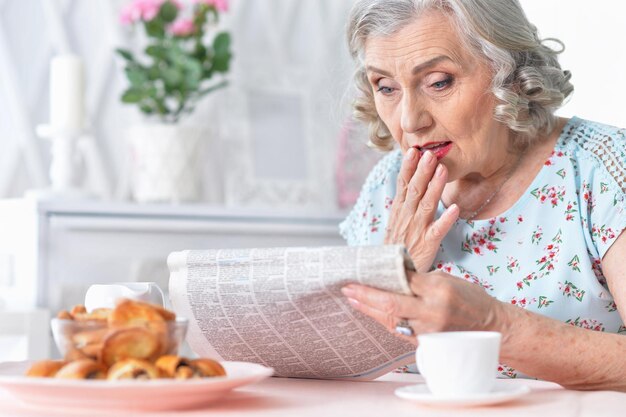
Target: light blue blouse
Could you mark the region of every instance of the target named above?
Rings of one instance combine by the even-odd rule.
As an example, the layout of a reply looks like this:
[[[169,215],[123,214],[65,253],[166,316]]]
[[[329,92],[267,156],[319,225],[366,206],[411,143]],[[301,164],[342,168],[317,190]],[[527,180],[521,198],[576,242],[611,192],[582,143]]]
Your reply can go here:
[[[482,286],[486,292],[500,300],[562,321],[572,325],[594,330],[626,334],[626,330],[602,272],[601,259],[626,227],[626,130],[588,121],[574,117],[566,124],[551,155],[526,191],[512,207],[500,215],[491,219],[470,221],[458,220],[443,241],[433,267]],[[382,245],[402,158],[400,151],[396,150],[385,156],[369,174],[356,205],[339,228],[349,245]],[[515,376],[515,370],[502,368],[503,375]],[[444,209],[441,202],[437,210],[440,216]]]

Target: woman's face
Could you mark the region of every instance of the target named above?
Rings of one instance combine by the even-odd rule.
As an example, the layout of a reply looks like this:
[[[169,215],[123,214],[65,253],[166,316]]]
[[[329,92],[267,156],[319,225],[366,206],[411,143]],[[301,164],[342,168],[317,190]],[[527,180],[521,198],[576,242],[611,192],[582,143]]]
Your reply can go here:
[[[490,91],[491,73],[486,63],[472,56],[464,47],[449,19],[440,12],[430,12],[417,19],[395,34],[387,37],[374,37],[368,40],[365,46],[365,62],[368,78],[373,90],[377,112],[404,153],[412,146],[423,152],[429,148],[448,169],[448,182],[473,175],[486,176],[500,167],[507,148],[509,131],[507,127],[493,118],[496,99]]]

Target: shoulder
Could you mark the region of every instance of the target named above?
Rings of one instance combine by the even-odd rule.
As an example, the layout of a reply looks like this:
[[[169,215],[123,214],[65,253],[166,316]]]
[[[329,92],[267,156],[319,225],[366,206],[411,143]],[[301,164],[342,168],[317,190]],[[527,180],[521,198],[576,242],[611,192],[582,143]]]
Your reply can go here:
[[[349,245],[362,245],[377,244],[381,238],[383,229],[382,224],[386,224],[388,208],[395,193],[396,179],[400,169],[402,158],[401,150],[394,150],[385,155],[374,167],[367,176],[356,203],[346,218],[339,226],[340,232]]]
[[[604,124],[573,118],[566,126],[559,142],[563,151],[570,160],[575,174],[575,183],[582,225],[588,230],[588,248],[593,244],[592,254],[601,259],[626,227],[626,130]]]
[[[557,148],[567,153],[576,170],[576,174],[580,176],[580,180],[584,182],[600,178],[602,183],[609,187],[623,198],[626,188],[626,129],[586,120],[574,117],[567,123],[557,144]]]
[[[626,162],[626,129],[574,117],[568,121],[564,128],[556,147],[568,150],[572,156],[580,158],[585,158],[594,160],[604,167],[611,173],[615,173],[618,168],[624,168],[622,163]],[[602,162],[614,162],[614,164],[608,163]],[[622,162],[618,166],[617,162]]]

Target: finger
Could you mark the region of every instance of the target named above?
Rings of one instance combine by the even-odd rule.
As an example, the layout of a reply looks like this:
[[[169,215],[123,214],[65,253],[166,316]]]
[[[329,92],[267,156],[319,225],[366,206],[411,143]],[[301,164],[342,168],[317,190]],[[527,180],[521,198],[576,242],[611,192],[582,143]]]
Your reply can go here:
[[[398,324],[399,320],[398,318],[390,318],[383,312],[379,310],[369,306],[361,303],[356,299],[348,298],[350,305],[358,311],[370,317],[381,324],[389,331],[395,335],[401,338],[414,344],[416,344],[416,337],[403,335],[396,332],[395,327]],[[408,323],[411,324],[411,321]]]
[[[460,211],[459,207],[455,204],[450,205],[435,222],[431,224],[426,233],[426,240],[433,243],[433,245],[438,251],[438,245],[448,233],[459,217]]]
[[[428,150],[420,160],[416,171],[408,185],[404,204],[400,212],[399,217],[402,221],[400,228],[408,228],[416,213],[418,205],[424,196],[429,183],[433,176],[436,165],[436,156]]]
[[[424,230],[433,222],[437,209],[440,200],[447,180],[447,168],[442,164],[438,164],[433,176],[430,182],[427,186],[424,196],[419,202],[415,215],[416,226]]]
[[[458,218],[459,214],[458,206],[454,204],[445,210],[441,217],[427,227],[423,235],[419,236],[415,235],[410,236],[405,242],[405,246],[411,255],[418,272],[426,272],[431,269],[432,263],[439,251],[441,242],[451,229]]]
[[[356,284],[351,284],[341,289],[342,293],[347,297],[356,300],[361,304],[373,309],[380,311],[385,325],[389,328],[396,326],[397,317],[410,318],[415,318],[419,317],[419,304],[422,302],[417,297],[410,295],[404,295]]]
[[[415,148],[409,148],[404,157],[397,180],[396,189],[396,194],[394,200],[394,205],[396,202],[401,206],[405,199],[407,187],[417,168],[420,159],[418,152]]]
[[[396,184],[396,192],[391,206],[389,220],[385,237],[385,244],[400,243],[404,240],[401,232],[397,229],[397,225],[399,217],[399,213],[405,201],[407,187],[410,180],[414,174],[420,158],[419,153],[415,148],[409,148],[404,156]]]

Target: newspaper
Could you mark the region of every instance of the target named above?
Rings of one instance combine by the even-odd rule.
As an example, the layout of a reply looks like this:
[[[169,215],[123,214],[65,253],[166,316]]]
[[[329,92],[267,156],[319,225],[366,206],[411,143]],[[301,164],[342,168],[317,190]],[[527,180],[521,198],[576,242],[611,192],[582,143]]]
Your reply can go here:
[[[344,285],[355,282],[399,293],[411,294],[404,269],[412,266],[403,246],[390,245],[386,246],[345,247],[260,248],[254,249],[185,251],[171,253],[167,259],[170,271],[169,292],[174,311],[190,320],[187,341],[196,354],[224,360],[253,362],[274,368],[275,375],[284,377],[369,380],[414,361],[414,346],[392,334],[380,324],[351,307],[340,290]]]

